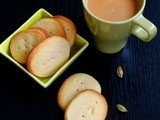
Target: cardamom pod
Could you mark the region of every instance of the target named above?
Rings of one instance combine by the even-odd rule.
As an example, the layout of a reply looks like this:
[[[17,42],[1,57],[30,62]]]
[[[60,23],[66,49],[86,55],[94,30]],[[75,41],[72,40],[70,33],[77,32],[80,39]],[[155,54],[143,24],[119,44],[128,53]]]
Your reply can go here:
[[[116,106],[119,111],[124,112],[128,112],[128,111],[123,105],[119,104],[116,105]]]
[[[117,73],[118,77],[123,78],[123,70],[121,66],[118,66],[117,71]]]

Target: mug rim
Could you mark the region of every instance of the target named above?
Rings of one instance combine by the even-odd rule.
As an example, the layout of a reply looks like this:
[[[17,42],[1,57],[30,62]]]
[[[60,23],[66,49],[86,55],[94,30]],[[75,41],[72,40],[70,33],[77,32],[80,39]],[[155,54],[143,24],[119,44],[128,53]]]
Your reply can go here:
[[[82,0],[83,6],[86,11],[93,17],[99,21],[106,23],[115,24],[121,24],[126,23],[132,21],[142,14],[142,13],[144,9],[146,4],[146,0],[142,0],[142,5],[136,14],[130,18],[126,20],[120,21],[113,21],[105,20],[96,16],[90,11],[86,5],[86,4],[88,0]]]

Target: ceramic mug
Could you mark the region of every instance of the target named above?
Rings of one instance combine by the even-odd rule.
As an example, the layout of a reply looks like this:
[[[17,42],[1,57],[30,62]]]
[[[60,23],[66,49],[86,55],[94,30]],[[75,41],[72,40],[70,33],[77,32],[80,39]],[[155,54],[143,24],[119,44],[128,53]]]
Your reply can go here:
[[[116,21],[108,21],[100,18],[96,16],[89,10],[87,6],[88,0],[82,0],[84,12],[85,22],[86,20],[87,25],[91,32],[93,36],[94,41],[96,48],[102,52],[107,53],[115,53],[120,51],[126,45],[128,38],[131,34],[134,35],[144,42],[148,42],[154,38],[157,33],[157,29],[155,25],[153,23],[143,16],[143,12],[146,4],[146,0],[138,0],[138,2],[139,6],[138,11],[135,15],[130,18],[126,20],[120,21],[114,22]]]

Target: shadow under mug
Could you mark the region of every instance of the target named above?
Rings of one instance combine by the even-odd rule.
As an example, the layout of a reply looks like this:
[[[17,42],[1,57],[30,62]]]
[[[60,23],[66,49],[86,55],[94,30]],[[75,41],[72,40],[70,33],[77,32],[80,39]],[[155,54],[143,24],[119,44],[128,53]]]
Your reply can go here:
[[[88,0],[82,0],[83,4],[84,14],[85,20],[89,29],[90,29],[91,33],[92,33],[95,45],[98,50],[105,53],[115,53],[120,51],[126,44],[129,36],[132,34],[139,38],[141,40],[145,42],[148,42],[154,38],[157,33],[157,29],[155,25],[150,21],[143,16],[143,11],[145,7],[146,1],[147,0],[138,0],[139,4],[138,8],[139,8],[138,12],[132,17],[131,18],[124,21],[113,22],[111,21],[107,21],[97,17],[92,13],[90,11],[87,6],[87,4]]]

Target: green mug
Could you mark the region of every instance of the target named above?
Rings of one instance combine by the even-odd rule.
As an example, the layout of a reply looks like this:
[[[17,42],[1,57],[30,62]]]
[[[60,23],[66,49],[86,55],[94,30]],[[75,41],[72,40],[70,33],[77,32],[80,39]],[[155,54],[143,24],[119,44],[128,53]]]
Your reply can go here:
[[[126,44],[128,40],[128,38],[131,34],[137,37],[141,40],[145,42],[148,42],[154,38],[157,33],[157,29],[155,25],[153,23],[143,16],[143,12],[146,4],[146,0],[137,0],[138,2],[139,8],[138,6],[138,11],[135,15],[128,19],[123,21],[116,21],[118,22],[112,21],[108,21],[100,18],[96,16],[89,10],[87,6],[88,0],[82,0],[84,12],[85,22],[86,20],[87,25],[91,32],[92,33],[95,45],[98,50],[105,53],[115,53],[120,51]]]

